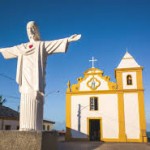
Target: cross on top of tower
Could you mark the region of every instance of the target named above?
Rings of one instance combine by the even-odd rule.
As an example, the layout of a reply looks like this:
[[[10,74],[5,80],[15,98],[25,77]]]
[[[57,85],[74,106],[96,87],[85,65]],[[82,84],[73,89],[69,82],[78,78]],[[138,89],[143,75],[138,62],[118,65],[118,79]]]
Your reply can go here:
[[[93,56],[91,60],[88,61],[92,62],[92,68],[96,68],[94,66],[94,64],[97,60],[96,58],[95,60]]]
[[[128,48],[126,48],[126,52],[128,52]]]

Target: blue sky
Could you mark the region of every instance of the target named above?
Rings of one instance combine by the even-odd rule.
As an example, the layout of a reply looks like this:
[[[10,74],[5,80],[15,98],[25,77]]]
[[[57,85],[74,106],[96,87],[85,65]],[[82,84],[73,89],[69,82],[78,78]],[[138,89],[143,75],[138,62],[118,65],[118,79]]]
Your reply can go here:
[[[114,70],[117,66],[125,53],[127,48],[129,52],[141,66],[144,66],[143,77],[145,92],[145,105],[148,131],[150,128],[150,104],[149,100],[150,86],[150,68],[149,66],[150,60],[150,1],[148,0],[71,0],[31,0],[33,1],[27,0],[23,1],[19,0],[7,1],[9,0],[0,0],[0,47],[7,47],[23,43],[28,41],[26,30],[26,26],[27,22],[32,20],[36,21],[39,27],[42,39],[43,40],[52,40],[67,37],[75,33],[83,35],[80,41],[70,44],[67,54],[50,55],[48,59],[46,73],[47,71],[46,80],[47,84],[46,89],[46,93],[50,93],[46,98],[45,103],[44,118],[57,122],[57,128],[62,129],[64,128],[65,116],[65,92],[67,87],[66,85],[69,79],[72,83],[76,83],[76,78],[83,76],[83,72],[92,66],[89,61],[93,55],[99,60],[98,61],[95,66],[104,71],[104,75],[110,76],[112,81],[115,81],[114,74]],[[20,100],[9,96],[20,97],[18,86],[14,81],[1,76],[0,77],[0,94],[7,98],[5,105],[17,110]],[[14,79],[16,75],[16,66],[17,62],[16,59],[8,60],[3,59],[2,55],[0,55],[0,74],[6,75]],[[59,93],[55,92],[59,90]]]

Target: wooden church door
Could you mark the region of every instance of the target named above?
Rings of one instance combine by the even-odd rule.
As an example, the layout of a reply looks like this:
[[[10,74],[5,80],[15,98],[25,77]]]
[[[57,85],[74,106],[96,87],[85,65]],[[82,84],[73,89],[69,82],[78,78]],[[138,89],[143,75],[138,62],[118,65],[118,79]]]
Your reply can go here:
[[[100,119],[90,119],[89,122],[89,135],[90,141],[100,141]]]

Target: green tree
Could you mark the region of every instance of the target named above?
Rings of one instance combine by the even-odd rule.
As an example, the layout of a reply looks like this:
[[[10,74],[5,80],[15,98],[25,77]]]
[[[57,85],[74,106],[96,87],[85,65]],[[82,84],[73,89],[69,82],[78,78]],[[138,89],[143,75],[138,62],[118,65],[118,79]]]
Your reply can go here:
[[[0,106],[2,106],[6,101],[6,99],[2,97],[4,96],[0,95]]]

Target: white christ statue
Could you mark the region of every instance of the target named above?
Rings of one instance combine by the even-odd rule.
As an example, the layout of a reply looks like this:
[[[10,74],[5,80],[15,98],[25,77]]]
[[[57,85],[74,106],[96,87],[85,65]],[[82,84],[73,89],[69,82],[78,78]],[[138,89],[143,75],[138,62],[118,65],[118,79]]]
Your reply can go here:
[[[71,36],[67,38],[57,40],[49,41],[41,41],[39,31],[37,26],[35,22],[34,21],[30,21],[27,25],[27,32],[29,40],[29,42],[28,43],[24,43],[16,46],[5,48],[0,49],[0,51],[4,57],[5,59],[9,59],[18,57],[17,70],[16,77],[16,81],[19,85],[19,90],[21,94],[20,107],[20,131],[31,131],[42,130],[43,116],[44,93],[45,85],[45,71],[47,56],[52,54],[55,53],[62,53],[66,52],[69,43],[75,41],[79,40],[82,36],[76,34]]]

